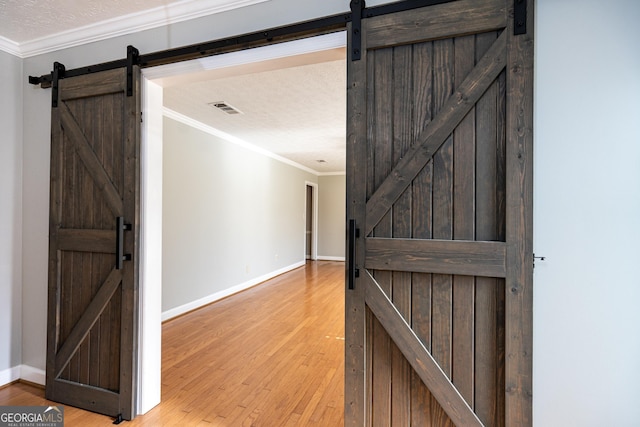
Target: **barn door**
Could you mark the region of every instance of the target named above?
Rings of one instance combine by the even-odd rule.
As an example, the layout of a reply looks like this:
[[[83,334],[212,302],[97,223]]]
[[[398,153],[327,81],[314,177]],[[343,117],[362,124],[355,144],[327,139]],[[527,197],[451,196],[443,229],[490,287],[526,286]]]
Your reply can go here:
[[[139,125],[140,119],[138,69],[133,67],[130,74],[131,96],[127,96],[127,69],[123,68],[99,73],[61,79],[54,93],[52,116],[48,329],[46,398],[104,414],[131,419],[134,415],[134,342],[136,331],[139,171]]]
[[[369,17],[364,10],[360,31],[355,9],[348,50],[348,116],[347,161],[349,245],[346,300],[346,333],[345,424],[356,426],[531,426],[532,276],[531,230],[532,194],[532,57],[533,2],[506,0],[461,0]],[[525,5],[526,19],[513,5]]]

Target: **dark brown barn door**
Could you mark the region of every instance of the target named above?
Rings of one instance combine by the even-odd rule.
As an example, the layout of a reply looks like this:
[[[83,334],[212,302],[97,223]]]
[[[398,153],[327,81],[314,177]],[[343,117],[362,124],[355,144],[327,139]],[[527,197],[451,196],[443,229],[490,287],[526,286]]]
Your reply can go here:
[[[346,426],[531,426],[532,276],[531,230],[532,194],[532,121],[533,1],[528,2],[526,34],[514,35],[513,0],[463,0],[362,19],[360,60],[348,60],[347,216],[351,226],[349,286],[346,292]],[[354,49],[352,34],[348,54]]]
[[[52,110],[51,181],[47,367],[46,398],[112,416],[120,414],[126,419],[134,417],[134,366],[136,323],[139,173],[139,125],[140,119],[138,69],[133,68],[133,96],[127,96],[126,68],[59,80],[57,105]]]

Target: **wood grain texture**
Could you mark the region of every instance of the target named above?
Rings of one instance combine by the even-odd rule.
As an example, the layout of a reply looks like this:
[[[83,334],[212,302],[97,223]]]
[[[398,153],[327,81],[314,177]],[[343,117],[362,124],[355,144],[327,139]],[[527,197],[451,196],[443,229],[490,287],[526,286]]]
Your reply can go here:
[[[135,417],[136,399],[138,336],[138,313],[140,228],[141,160],[141,133],[140,126],[142,114],[141,101],[140,69],[136,65],[132,70],[132,76],[133,94],[124,98],[124,107],[122,112],[123,128],[123,186],[122,190],[124,205],[124,221],[132,225],[132,229],[124,232],[124,254],[131,254],[131,260],[123,264],[123,277],[128,278],[122,282],[121,306],[122,318],[120,339],[122,347],[119,357],[119,381],[122,412],[126,420]]]
[[[393,165],[403,157],[410,147],[413,135],[413,125],[412,118],[413,102],[406,102],[412,99],[413,89],[413,57],[412,46],[401,46],[393,49]],[[391,418],[396,425],[410,425],[411,403],[411,368],[398,347],[394,343],[392,347]],[[412,191],[409,186],[392,207],[392,237],[397,238],[410,238],[412,234]],[[411,272],[393,271],[392,276],[392,297],[393,303],[405,320],[410,321],[411,317]]]
[[[120,270],[113,269],[94,297],[87,298],[90,302],[82,312],[81,310],[82,315],[74,325],[70,333],[56,354],[55,371],[55,376],[59,376],[62,370],[68,364],[70,359],[86,336],[111,299],[122,279],[122,274]]]
[[[112,180],[106,172],[101,162],[97,157],[95,152],[91,147],[84,133],[66,104],[62,103],[59,107],[61,111],[60,115],[62,124],[66,132],[70,133],[69,138],[75,145],[75,149],[85,165],[87,171],[91,174],[97,188],[104,193],[106,199],[113,212],[114,217],[122,215],[123,207],[122,196],[113,184]]]
[[[350,113],[347,118],[346,167],[347,171],[346,178],[346,219],[354,219],[361,228],[364,223],[364,209],[368,182],[357,178],[356,170],[367,175],[367,162],[363,163],[362,159],[367,159],[367,131],[366,112],[367,106],[366,93],[369,82],[366,77],[367,52],[363,49],[361,61],[347,61],[348,84],[347,89],[347,108]],[[365,424],[365,416],[368,412],[365,396],[365,337],[366,313],[363,290],[356,278],[355,289],[345,290],[345,365],[344,422],[345,426],[359,427]],[[364,258],[364,246],[361,241],[356,241],[355,265],[362,266]],[[351,255],[347,249],[346,253],[348,266]],[[352,35],[352,31],[347,31],[349,39]],[[362,28],[363,34],[366,34],[366,29]],[[357,80],[352,78],[358,76]],[[349,275],[347,270],[345,276]]]
[[[506,420],[507,425],[532,426],[532,409],[533,297],[533,252],[532,248],[533,224],[532,216],[533,194],[533,108],[534,0],[527,0],[527,33],[509,38],[507,69],[507,110],[506,133],[507,137],[506,156],[507,173],[506,198],[506,220],[507,262],[510,267],[507,273],[505,298],[506,350],[505,358]],[[513,33],[512,21],[505,32]]]
[[[463,275],[459,274],[453,277],[452,284],[453,299],[452,304],[453,339],[452,346],[452,382],[470,406],[474,407],[475,392],[474,341],[475,287],[475,277],[481,274]],[[453,156],[454,162],[453,187],[453,238],[457,240],[475,240],[475,182],[475,167],[476,149],[475,145],[476,111],[474,106],[457,126],[453,134]],[[460,86],[475,64],[475,35],[455,38],[454,73],[455,87]]]
[[[376,226],[392,205],[431,158],[447,140],[459,122],[463,119],[487,88],[495,79],[504,67],[506,63],[506,36],[502,35],[453,94],[447,93],[442,100],[434,99],[434,103],[444,102],[438,109],[440,113],[429,123],[402,160],[396,164],[382,185],[376,186],[377,190],[370,198],[367,203],[367,222],[365,230],[365,236]],[[434,78],[436,84],[442,77],[442,67],[437,70],[438,79]],[[443,54],[447,54],[447,49],[441,49]]]
[[[57,234],[57,246],[59,250],[68,251],[81,251],[90,252],[94,251],[104,253],[115,253],[115,245],[116,243],[115,230],[89,229],[60,229]]]
[[[452,132],[467,112],[460,115],[446,132],[442,144],[433,152],[433,191],[432,195],[433,213],[433,239],[453,239],[453,190],[454,180],[453,137]],[[450,381],[452,377],[453,312],[452,274],[432,274],[432,310],[431,327],[432,331],[431,356]],[[447,112],[446,104],[455,89],[454,72],[455,39],[443,39],[434,42],[434,70],[433,109],[435,117],[431,124],[436,123],[443,112]],[[448,425],[445,409],[434,393],[434,389],[430,388],[432,395],[432,422],[436,425]]]
[[[372,83],[375,96],[369,98],[370,119],[372,120],[369,145],[373,156],[372,179],[372,188],[377,188],[387,177],[392,167],[394,157],[393,130],[393,91],[394,87],[393,50],[387,49],[374,51],[370,53],[372,67],[371,74],[367,77]],[[372,340],[371,344],[372,362],[369,366],[371,370],[371,424],[376,425],[389,425],[392,421],[392,344],[391,339],[382,326],[374,316],[371,323],[372,329]],[[373,236],[391,237],[393,231],[392,226],[393,214],[389,210],[382,218],[373,230]],[[393,275],[391,271],[381,270],[373,273],[387,295],[391,298],[393,286]]]
[[[506,27],[507,13],[504,0],[463,0],[453,3],[449,3],[372,18],[367,20],[369,35],[367,39],[367,47],[371,49],[386,46],[395,45],[453,37],[469,34],[500,29]]]
[[[72,99],[78,99],[88,97],[92,97],[96,94],[123,93],[126,89],[126,69],[122,68],[92,74],[88,74],[79,79],[74,78],[62,79],[59,83],[60,100],[65,101]]]
[[[484,241],[504,241],[504,183],[505,179],[504,170],[504,122],[505,118],[504,105],[504,71],[478,102],[476,106],[477,125],[476,166],[477,181],[476,186],[476,239]],[[504,426],[504,279],[476,277],[476,306],[483,308],[475,311],[475,382],[478,390],[494,391],[476,394],[475,411],[485,425]],[[498,33],[486,33],[477,36],[476,58],[483,54],[496,39]]]
[[[52,151],[50,223],[47,383],[46,393],[49,398],[111,414],[122,414],[126,420],[134,416],[134,387],[133,372],[135,349],[134,339],[137,304],[137,228],[125,234],[125,252],[135,256],[121,271],[115,271],[115,217],[124,215],[127,221],[137,225],[139,184],[139,128],[140,106],[139,90],[134,91],[136,96],[126,97],[124,93],[124,69],[65,79],[60,84],[58,107],[52,110]],[[133,82],[139,87],[135,69]]]
[[[367,243],[366,262],[365,266],[372,269],[438,273],[443,274],[455,274],[475,276],[498,277],[504,277],[506,269],[505,264],[506,245],[500,242],[462,241],[415,239],[398,239],[368,238]]]
[[[456,425],[471,426],[479,426],[483,425],[463,398],[452,385],[446,373],[440,368],[440,364],[431,355],[415,336],[411,328],[396,309],[372,276],[367,273],[366,277],[366,297],[368,305],[387,331],[394,331],[394,341],[402,352],[413,368],[451,419]]]
[[[530,215],[531,204],[507,187],[519,185],[520,172],[511,173],[507,147],[513,149],[510,132],[523,132],[523,128],[509,130],[510,74],[520,72],[507,66],[514,37],[508,27],[512,4],[509,0],[458,1],[364,20],[367,63],[358,69],[364,74],[349,78],[366,83],[366,108],[361,122],[366,124],[366,155],[354,167],[354,183],[366,186],[366,206],[364,232],[364,277],[376,285],[367,285],[366,306],[369,314],[365,323],[365,366],[370,368],[362,391],[372,406],[362,414],[363,425],[423,425],[440,426],[465,425],[451,413],[451,403],[435,397],[444,390],[460,396],[465,403],[456,402],[453,407],[469,412],[486,425],[519,425],[518,420],[510,422],[507,413],[509,382],[505,365],[509,357],[521,357],[505,350],[511,337],[506,328],[510,312],[505,306],[512,270],[523,268],[527,256],[509,259],[511,249],[519,246],[509,241],[511,221],[520,221],[514,214]],[[430,358],[447,380],[436,385],[424,382],[417,366]],[[413,372],[405,373],[401,352]],[[526,312],[527,299],[520,306]],[[519,385],[513,386],[516,395]]]
[[[343,426],[344,362],[344,263],[314,262],[245,291],[165,323],[162,328],[162,402],[148,413],[128,422],[127,426],[176,426],[180,425],[239,426],[243,425],[266,426]],[[53,403],[45,399],[41,389],[23,384],[15,384],[0,390],[0,405],[47,405]],[[112,418],[72,407],[65,406],[65,426],[111,426]]]

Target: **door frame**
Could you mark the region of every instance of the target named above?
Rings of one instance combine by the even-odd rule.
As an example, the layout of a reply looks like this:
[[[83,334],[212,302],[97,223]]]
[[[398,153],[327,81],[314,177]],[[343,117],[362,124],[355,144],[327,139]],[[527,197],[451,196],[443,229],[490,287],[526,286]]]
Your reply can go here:
[[[311,249],[310,260],[315,262],[318,258],[318,188],[318,184],[309,181],[305,181],[305,196],[306,194],[306,188],[310,186],[312,190],[311,213]],[[306,215],[308,215],[309,207],[305,205],[305,229],[306,227]],[[306,243],[305,245],[305,251],[304,258],[307,259],[306,248]],[[306,237],[306,228],[305,230],[305,239]]]
[[[160,79],[203,69],[203,64],[211,69],[229,67],[236,65],[339,48],[346,47],[346,30],[287,42],[270,44],[257,48],[241,50],[217,56],[142,69],[141,82],[143,120],[141,126],[141,193],[140,198],[141,208],[140,231],[140,281],[139,285],[140,319],[138,331],[138,388],[137,392],[138,414],[142,415],[160,403],[161,373],[161,351],[162,249],[162,167],[163,157],[162,148],[163,128],[162,87],[156,81]],[[312,245],[312,258],[317,259],[317,236],[318,198],[317,183],[305,182],[314,188],[314,205],[313,234],[315,238]]]

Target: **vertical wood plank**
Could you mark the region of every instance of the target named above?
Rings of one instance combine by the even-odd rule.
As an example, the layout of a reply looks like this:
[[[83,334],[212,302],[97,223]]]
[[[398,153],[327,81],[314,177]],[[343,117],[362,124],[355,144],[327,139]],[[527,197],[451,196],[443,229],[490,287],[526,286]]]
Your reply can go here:
[[[95,228],[92,220],[93,218],[94,206],[97,202],[97,191],[90,175],[87,170],[86,166],[82,165],[80,179],[80,197],[83,203],[79,203],[81,212],[80,217],[79,228],[88,229]],[[80,300],[81,312],[85,310],[89,304],[93,296],[92,292],[91,271],[91,253],[80,253],[82,276],[78,296]],[[82,384],[90,384],[90,371],[91,367],[90,354],[89,337],[84,339],[77,352],[79,360],[79,379]],[[84,118],[82,123],[91,123],[91,121]],[[89,114],[88,110],[85,114]]]
[[[87,308],[92,296],[90,292],[91,290],[91,253],[81,253],[80,257],[82,276],[82,280],[81,293],[80,297],[82,302],[82,313]],[[89,340],[87,336],[81,344],[77,352],[79,359],[79,379],[84,384],[89,384],[90,380],[90,373],[91,363],[89,357]]]
[[[507,179],[506,170],[506,151],[507,139],[506,134],[507,106],[506,83],[506,69],[497,80],[498,93],[497,106],[497,153],[498,159],[496,163],[497,168],[496,179],[496,203],[497,213],[496,224],[497,240],[506,242],[506,183]],[[505,392],[506,388],[505,379],[506,319],[505,294],[506,290],[505,279],[496,280],[496,296],[497,318],[496,322],[497,336],[496,340],[497,370],[497,381],[496,412],[500,415],[499,422],[506,426],[505,407],[506,401]]]
[[[70,283],[71,303],[67,312],[69,328],[70,332],[82,313],[83,309],[82,302],[82,254],[77,252],[72,252],[71,257],[72,263],[70,267],[72,273],[70,276]],[[82,220],[82,205],[81,201],[82,193],[82,175],[84,171],[84,166],[74,149],[71,153],[73,164],[72,174],[70,177],[70,186],[67,191],[73,201],[68,208],[70,213],[70,224],[75,228],[81,228]],[[73,382],[79,382],[80,378],[80,364],[79,355],[76,353],[69,363],[69,380]]]
[[[93,327],[90,334],[90,357],[92,364],[90,375],[90,384],[101,388],[101,371],[106,362],[101,359],[101,349],[107,345],[102,343],[101,331],[103,327],[108,326],[105,322],[103,316],[100,316]],[[100,102],[95,108],[96,116],[104,119],[96,120],[91,129],[90,141],[95,141],[93,147],[97,157],[103,165],[108,175],[112,176],[108,159],[112,144],[106,143],[100,136],[105,126],[104,120],[106,113],[104,103]],[[101,192],[94,194],[92,227],[98,229],[114,229],[113,215],[110,209],[106,207]],[[113,257],[108,254],[92,254],[92,278],[91,295],[95,295],[111,269],[110,267],[109,258],[113,261]],[[90,108],[82,108],[88,111]]]
[[[498,296],[500,279],[477,277],[476,282],[476,321],[475,334],[476,346],[475,361],[476,401],[475,410],[479,418],[487,425],[497,426],[504,425],[504,407],[499,406],[500,396],[504,394],[504,386],[498,381],[500,368],[497,348],[502,344],[498,340]],[[494,241],[503,238],[498,231],[499,216],[505,216],[499,212],[498,172],[504,168],[498,168],[498,163],[504,163],[504,155],[500,154],[498,146],[498,135],[504,133],[503,129],[499,130],[498,118],[505,113],[498,108],[498,97],[505,95],[498,92],[498,83],[494,83],[476,105],[477,125],[477,158],[476,168],[477,172],[476,191],[476,240]],[[480,58],[496,39],[497,33],[485,33],[477,36],[476,60]]]
[[[364,224],[365,203],[367,198],[370,166],[368,153],[367,90],[369,86],[368,72],[369,62],[367,50],[363,48],[361,52],[362,57],[360,61],[347,61],[347,108],[349,112],[347,119],[346,168],[346,201],[346,220],[355,219],[357,224]],[[345,363],[344,426],[359,427],[371,425],[369,397],[371,393],[369,346],[365,346],[365,336],[370,343],[372,329],[368,323],[368,316],[364,301],[364,295],[360,281],[356,280],[355,289],[345,289]],[[356,245],[356,264],[363,265],[364,255],[363,238]],[[347,29],[348,45],[351,45],[352,30],[349,22]],[[362,39],[366,41],[366,26],[362,26]],[[347,257],[352,256],[347,252]]]
[[[89,342],[89,359],[93,362],[89,374],[89,384],[98,387],[100,386],[100,362],[99,358],[100,354],[100,325],[101,319],[100,316],[90,331],[88,338]],[[96,293],[104,279],[102,275],[100,261],[105,255],[103,254],[91,254],[91,264],[90,291],[92,299]],[[95,192],[94,197],[91,221],[91,228],[98,229],[104,229],[103,218],[103,201],[100,192]],[[94,148],[97,157],[103,165],[105,164],[104,157],[105,145],[103,141],[97,141]],[[91,130],[90,140],[94,141],[98,139],[96,136],[96,127],[102,127],[101,121],[97,121],[100,125],[96,124]],[[102,109],[98,111],[99,117],[102,117],[103,113]]]
[[[415,44],[413,62],[415,70],[413,74],[414,82],[414,129],[413,138],[415,139],[432,119],[433,91],[433,42]],[[433,182],[433,163],[431,160],[412,182],[412,237],[418,239],[432,239],[432,227],[433,213],[432,204]],[[412,328],[427,348],[431,349],[431,275],[422,273],[412,273],[412,315],[411,322]]]
[[[393,48],[376,50],[375,55],[371,55],[371,61],[373,65],[373,73],[370,77],[373,83],[373,92],[375,96],[370,99],[371,113],[373,131],[372,152],[374,173],[373,180],[375,189],[385,180],[392,168],[393,156]],[[392,345],[390,337],[376,319],[373,323],[373,363],[372,368],[373,372],[372,420],[372,425],[388,425],[391,421],[391,389]],[[392,211],[388,211],[373,231],[373,235],[377,237],[392,237]],[[375,271],[374,275],[377,281],[388,296],[392,298],[392,273],[388,271]]]
[[[135,390],[136,386],[137,334],[137,320],[139,269],[140,215],[140,140],[141,95],[140,84],[140,70],[136,65],[132,71],[133,96],[126,96],[125,91],[118,92],[114,100],[118,107],[112,109],[114,115],[121,120],[113,120],[120,125],[112,136],[121,140],[122,154],[116,164],[122,165],[122,169],[117,172],[122,184],[124,215],[132,226],[132,230],[125,233],[125,253],[131,254],[133,260],[125,263],[120,303],[121,319],[121,336],[119,362],[119,376],[118,381],[122,414],[125,419],[132,419],[136,414]],[[122,80],[126,80],[126,72],[123,68]]]
[[[511,20],[506,30],[511,35],[508,40],[507,73],[507,120],[506,124],[507,144],[507,176],[506,211],[507,269],[505,302],[506,340],[505,374],[506,402],[506,425],[532,426],[532,274],[532,227],[532,208],[533,188],[532,184],[533,146],[533,58],[534,0],[527,0],[527,34],[513,36],[513,21]],[[514,12],[512,2],[509,11]]]
[[[49,243],[47,301],[47,348],[55,351],[48,350],[46,356],[46,378],[53,378],[55,369],[55,354],[59,346],[59,334],[62,328],[60,312],[62,296],[62,275],[59,267],[62,263],[62,254],[58,249],[58,231],[62,221],[62,213],[61,208],[64,195],[64,179],[62,173],[65,159],[64,144],[58,109],[53,109],[51,120],[51,144],[50,177],[49,226]],[[47,381],[45,387],[45,394],[51,397],[53,390],[53,381]]]
[[[117,334],[117,330],[112,330],[111,308],[111,304],[108,304],[100,317],[100,344],[99,363],[100,367],[99,378],[99,386],[107,389],[112,385],[109,377],[110,371],[110,347],[113,340],[113,335]]]
[[[433,239],[452,239],[453,232],[453,138],[449,137],[433,157]],[[431,351],[432,355],[446,375],[451,378],[452,344],[452,275],[433,274],[432,279],[432,334]],[[452,39],[434,41],[434,60],[433,89],[434,115],[438,113],[445,101],[451,94],[454,88],[454,45]],[[436,400],[432,396],[432,423],[436,426],[445,425],[446,415]]]
[[[454,211],[453,238],[461,240],[475,240],[475,155],[475,108],[472,108],[465,118],[461,121],[454,132]],[[472,408],[474,404],[474,318],[475,279],[470,276],[453,276],[453,353],[452,380],[458,390]],[[455,38],[455,83],[456,87],[462,83],[475,64],[475,35]]]
[[[412,45],[395,47],[393,53],[393,157],[392,168],[402,158],[411,145],[413,130],[413,119],[412,112],[414,108],[411,99],[413,93],[412,68]],[[391,418],[394,425],[410,425],[411,397],[411,367],[396,345],[392,345],[392,391]],[[392,234],[394,238],[411,238],[412,212],[411,187],[409,187],[393,206],[393,215]],[[392,302],[407,321],[411,321],[411,272],[393,272]]]

